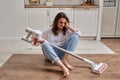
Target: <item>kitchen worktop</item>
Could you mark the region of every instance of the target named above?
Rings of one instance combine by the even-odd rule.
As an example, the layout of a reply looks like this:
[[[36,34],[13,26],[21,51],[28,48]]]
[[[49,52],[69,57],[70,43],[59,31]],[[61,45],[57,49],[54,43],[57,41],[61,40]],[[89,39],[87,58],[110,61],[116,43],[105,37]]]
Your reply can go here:
[[[25,8],[99,8],[99,5],[90,6],[86,6],[76,5],[55,5],[51,6],[41,5],[31,5],[27,4],[29,5],[25,5]]]

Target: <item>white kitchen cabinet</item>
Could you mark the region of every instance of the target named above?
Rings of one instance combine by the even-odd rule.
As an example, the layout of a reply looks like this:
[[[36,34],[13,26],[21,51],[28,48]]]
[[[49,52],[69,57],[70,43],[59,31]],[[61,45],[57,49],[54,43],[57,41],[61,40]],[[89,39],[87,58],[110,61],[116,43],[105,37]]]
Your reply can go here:
[[[97,25],[98,21],[98,8],[77,8],[75,9],[75,13],[76,17],[75,15],[76,21],[75,19],[76,24],[75,22],[77,28],[79,28],[80,32],[81,30],[82,36],[86,36],[89,37],[87,36],[92,37],[96,37],[97,35],[97,29],[98,23]]]
[[[108,1],[106,1],[104,0],[103,14],[102,19],[101,35],[101,37],[120,37],[120,14],[119,9],[120,11],[119,7],[120,8],[118,5],[120,5],[120,1],[118,0]],[[118,2],[119,1],[119,4]]]
[[[119,3],[118,10],[117,21],[116,32],[116,36],[120,36],[120,0]]]
[[[110,37],[115,35],[115,31],[116,27],[115,28],[116,24],[116,14],[117,12],[116,7],[104,7],[103,10],[102,24],[101,33],[102,37],[109,37],[110,35]]]
[[[50,8],[50,23],[51,25],[56,15],[60,12],[64,12],[68,17],[70,21],[70,25],[73,26],[74,26],[74,9],[72,8]]]
[[[26,11],[26,17],[27,27],[30,27],[34,29],[39,29],[43,31],[44,30],[48,28],[49,26],[49,8],[30,8],[26,9],[25,13]]]
[[[35,28],[33,29],[38,29],[43,30],[49,28],[49,27],[53,22],[54,19],[57,14],[57,13],[62,12],[66,13],[66,14],[68,17],[70,21],[70,25],[73,27],[78,28],[81,32],[83,37],[92,37],[96,38],[97,40],[101,39],[100,38],[100,35],[99,38],[98,35],[98,31],[99,33],[98,28],[99,30],[98,25],[99,25],[98,21],[99,23],[98,19],[99,21],[98,16],[99,18],[98,13],[98,9],[100,8],[96,7],[94,8],[32,8],[32,9],[30,8],[26,9],[26,16],[27,26],[30,27]],[[98,38],[98,39],[97,38],[98,37]]]

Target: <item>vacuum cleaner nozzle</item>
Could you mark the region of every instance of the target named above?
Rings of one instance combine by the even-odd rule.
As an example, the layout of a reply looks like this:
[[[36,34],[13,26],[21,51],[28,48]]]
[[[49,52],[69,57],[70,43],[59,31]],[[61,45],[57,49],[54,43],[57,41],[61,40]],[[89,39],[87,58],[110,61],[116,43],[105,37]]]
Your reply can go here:
[[[98,63],[100,64],[96,64],[96,65],[92,67],[92,70],[94,73],[101,74],[108,68],[108,65],[105,63]]]

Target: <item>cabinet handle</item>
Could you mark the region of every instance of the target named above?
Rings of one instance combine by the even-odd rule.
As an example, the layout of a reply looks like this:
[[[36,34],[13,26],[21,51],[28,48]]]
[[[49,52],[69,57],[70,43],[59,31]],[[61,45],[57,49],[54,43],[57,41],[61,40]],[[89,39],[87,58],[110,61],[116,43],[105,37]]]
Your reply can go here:
[[[47,9],[47,16],[49,16],[49,11]]]

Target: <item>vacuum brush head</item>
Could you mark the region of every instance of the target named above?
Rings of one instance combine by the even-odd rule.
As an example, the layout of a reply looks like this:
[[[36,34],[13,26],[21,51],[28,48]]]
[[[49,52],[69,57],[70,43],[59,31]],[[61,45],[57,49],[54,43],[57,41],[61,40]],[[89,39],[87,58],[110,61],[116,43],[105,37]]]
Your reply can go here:
[[[100,63],[98,64],[92,68],[92,70],[94,73],[101,74],[108,68],[108,65],[105,63]]]

